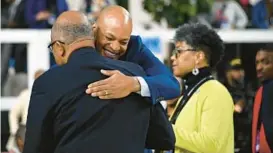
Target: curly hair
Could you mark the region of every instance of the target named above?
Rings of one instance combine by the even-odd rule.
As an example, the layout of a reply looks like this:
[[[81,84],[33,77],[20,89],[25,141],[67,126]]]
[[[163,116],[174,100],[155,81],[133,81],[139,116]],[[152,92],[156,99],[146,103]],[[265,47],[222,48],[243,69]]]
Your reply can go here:
[[[216,67],[219,62],[222,58],[224,54],[225,47],[223,42],[219,35],[212,29],[210,29],[206,26],[202,24],[198,23],[192,23],[190,24],[185,24],[179,27],[176,31],[174,38],[175,42],[183,41],[195,49],[203,51],[205,54],[206,59],[208,63],[212,68]]]

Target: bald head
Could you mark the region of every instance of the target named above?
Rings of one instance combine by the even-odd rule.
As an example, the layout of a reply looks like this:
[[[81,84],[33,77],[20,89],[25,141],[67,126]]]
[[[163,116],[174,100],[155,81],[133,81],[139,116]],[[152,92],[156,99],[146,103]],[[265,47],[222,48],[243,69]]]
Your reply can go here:
[[[91,26],[86,16],[80,12],[76,11],[67,11],[63,13],[57,18],[57,19],[52,28],[51,36],[53,41],[58,40],[63,42],[69,44],[79,39],[86,38],[92,38],[92,29],[90,28]]]
[[[52,28],[51,35],[51,42],[50,46],[49,46],[52,51],[55,60],[58,65],[62,65],[67,63],[70,56],[72,52],[84,47],[94,47],[94,43],[92,34],[92,29],[87,17],[83,14],[81,12],[75,11],[69,11],[62,13],[57,19]]]
[[[125,54],[130,38],[132,31],[132,20],[128,11],[122,7],[116,5],[112,5],[107,7],[101,11],[97,19],[95,24],[93,25],[93,29],[95,38],[96,48],[103,56],[108,57],[113,59],[117,59],[124,54]]]
[[[113,26],[117,27],[117,26],[121,27],[128,26],[128,28],[132,28],[132,20],[128,11],[124,8],[120,6],[114,5],[107,7],[101,11],[100,15],[98,16],[97,23],[100,24],[104,24],[108,26]]]

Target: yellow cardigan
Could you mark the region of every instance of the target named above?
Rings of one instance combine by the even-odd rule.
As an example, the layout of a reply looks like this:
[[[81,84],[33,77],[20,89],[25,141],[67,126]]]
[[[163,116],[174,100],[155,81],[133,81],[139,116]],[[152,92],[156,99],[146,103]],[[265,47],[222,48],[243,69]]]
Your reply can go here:
[[[233,101],[228,91],[222,84],[215,80],[210,80],[200,86],[198,90],[194,93],[180,113],[173,127],[176,138],[175,153],[234,153],[234,141],[233,118],[233,114],[234,108]],[[179,103],[181,99],[180,97]]]

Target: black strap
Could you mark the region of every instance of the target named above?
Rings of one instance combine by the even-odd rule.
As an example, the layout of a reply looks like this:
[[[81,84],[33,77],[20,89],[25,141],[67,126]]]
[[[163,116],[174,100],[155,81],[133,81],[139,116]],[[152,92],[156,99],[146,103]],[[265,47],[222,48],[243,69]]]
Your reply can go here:
[[[209,77],[206,77],[201,80],[192,88],[191,89],[187,94],[183,96],[174,113],[170,121],[172,124],[176,124],[175,123],[177,119],[177,118],[184,107],[188,101],[198,88],[204,83],[209,80],[215,79],[211,76],[207,76]]]

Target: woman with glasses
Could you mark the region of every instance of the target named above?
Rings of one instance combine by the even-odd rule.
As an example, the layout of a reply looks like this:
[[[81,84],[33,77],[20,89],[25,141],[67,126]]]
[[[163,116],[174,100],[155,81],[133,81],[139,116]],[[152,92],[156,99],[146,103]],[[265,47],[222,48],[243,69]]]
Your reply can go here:
[[[178,100],[176,107],[170,119],[173,125],[174,132],[176,137],[175,153],[230,153],[234,152],[233,112],[234,111],[232,99],[226,88],[219,82],[213,78],[211,72],[220,60],[224,53],[224,46],[223,42],[217,34],[212,30],[201,24],[185,24],[177,29],[175,36],[175,49],[172,57],[171,58],[174,75],[183,79],[184,89],[182,95]]]

